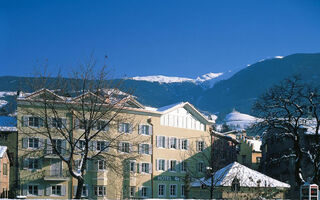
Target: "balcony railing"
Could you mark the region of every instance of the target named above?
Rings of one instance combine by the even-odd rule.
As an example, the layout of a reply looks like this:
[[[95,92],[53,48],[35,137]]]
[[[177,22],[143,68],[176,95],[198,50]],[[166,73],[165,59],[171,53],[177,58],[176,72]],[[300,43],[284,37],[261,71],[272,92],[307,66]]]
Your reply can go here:
[[[63,181],[61,180],[66,180],[70,177],[68,171],[66,170],[59,170],[56,169],[52,170],[45,170],[43,176],[44,174],[44,180],[60,181],[59,180]]]

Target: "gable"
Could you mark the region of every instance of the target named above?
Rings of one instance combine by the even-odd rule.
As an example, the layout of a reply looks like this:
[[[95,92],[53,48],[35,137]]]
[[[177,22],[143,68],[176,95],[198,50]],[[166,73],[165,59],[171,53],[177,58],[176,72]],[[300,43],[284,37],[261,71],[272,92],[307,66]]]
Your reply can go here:
[[[30,95],[26,97],[26,99],[37,100],[51,100],[55,101],[59,100],[63,100],[63,98],[62,98],[49,90],[45,89],[42,89],[42,90],[35,92]]]
[[[175,109],[162,115],[160,118],[160,124],[164,126],[183,128],[195,130],[205,131],[206,129],[205,123],[202,118],[192,113],[184,107],[179,107]]]

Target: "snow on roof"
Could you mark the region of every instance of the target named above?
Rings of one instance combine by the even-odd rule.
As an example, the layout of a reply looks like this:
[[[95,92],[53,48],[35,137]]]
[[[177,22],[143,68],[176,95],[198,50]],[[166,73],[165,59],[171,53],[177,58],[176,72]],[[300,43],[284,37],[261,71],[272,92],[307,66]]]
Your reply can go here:
[[[185,103],[183,102],[180,102],[173,104],[158,108],[157,111],[162,112],[172,108],[178,105],[183,104]]]
[[[237,178],[239,181],[241,187],[271,187],[290,188],[290,185],[286,183],[277,180],[263,174],[257,171],[251,169],[239,163],[235,162],[234,162],[217,171],[214,176],[214,186],[231,186],[234,179]],[[211,178],[207,179],[203,178],[201,179],[196,181],[191,184],[194,187],[199,187],[204,184],[208,186],[212,185],[211,184]]]
[[[6,131],[10,132],[15,131],[17,131],[16,125],[17,127],[17,121],[16,117],[4,116],[0,116],[0,131],[4,132]]]
[[[247,143],[251,144],[253,148],[253,150],[257,152],[261,152],[261,149],[260,149],[262,142],[261,140],[251,139],[246,139]]]
[[[0,100],[0,108],[4,106],[8,103],[6,100]]]
[[[7,147],[5,146],[0,146],[0,158],[2,158],[7,149]]]

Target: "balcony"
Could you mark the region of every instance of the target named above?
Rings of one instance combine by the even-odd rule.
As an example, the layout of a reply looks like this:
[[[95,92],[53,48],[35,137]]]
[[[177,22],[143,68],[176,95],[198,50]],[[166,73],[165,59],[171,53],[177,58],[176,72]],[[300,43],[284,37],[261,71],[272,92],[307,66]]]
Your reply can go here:
[[[68,180],[70,176],[69,175],[67,170],[45,170],[43,176],[44,180],[49,181],[63,181]]]

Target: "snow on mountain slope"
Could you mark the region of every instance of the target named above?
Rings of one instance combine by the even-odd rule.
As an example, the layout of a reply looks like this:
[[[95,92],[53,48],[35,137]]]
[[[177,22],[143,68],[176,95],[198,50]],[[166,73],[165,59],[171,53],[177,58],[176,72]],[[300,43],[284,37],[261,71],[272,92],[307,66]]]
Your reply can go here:
[[[232,111],[232,112],[226,115],[225,120],[226,124],[231,128],[235,130],[241,130],[245,129],[249,127],[255,123],[258,122],[259,119],[256,118],[252,116],[245,114],[239,112],[235,110]]]
[[[192,82],[197,84],[205,82],[210,82],[212,81],[217,82],[214,80],[223,80],[219,77],[224,77],[225,73],[218,73],[213,73],[212,72],[199,76],[196,78],[195,79],[182,77],[175,77],[159,75],[149,76],[138,76],[130,78],[129,79],[141,81],[157,82],[162,83],[169,83],[188,82]],[[228,74],[232,71],[227,71],[226,74],[230,75]]]

